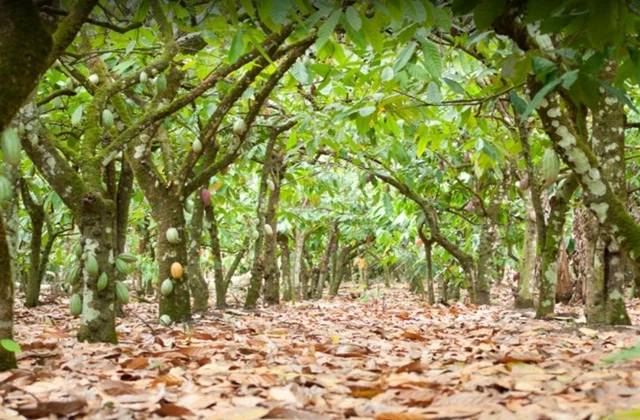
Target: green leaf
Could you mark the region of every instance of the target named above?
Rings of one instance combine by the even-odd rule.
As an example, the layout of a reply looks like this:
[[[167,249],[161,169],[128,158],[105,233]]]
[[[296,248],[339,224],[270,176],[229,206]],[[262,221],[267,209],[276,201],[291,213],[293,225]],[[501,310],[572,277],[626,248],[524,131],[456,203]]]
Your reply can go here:
[[[467,14],[471,12],[475,8],[478,3],[478,0],[454,0],[452,8],[454,15],[458,16]]]
[[[563,5],[563,1],[553,0],[529,0],[526,9],[527,13],[525,15],[524,19],[524,23],[532,23],[550,17],[553,13],[555,11]]]
[[[377,53],[382,53],[384,49],[384,44],[385,38],[381,31],[380,19],[378,15],[375,15],[371,18],[365,18],[362,23],[363,23],[363,31],[368,41]]]
[[[427,18],[427,14],[426,10],[424,6],[420,1],[416,0],[412,0],[410,3],[411,6],[413,6],[413,12],[415,12],[411,14],[411,17],[414,22],[421,23],[425,22]]]
[[[481,0],[474,10],[474,19],[476,26],[479,30],[484,30],[490,28],[491,25],[502,13],[506,4],[506,0]]]
[[[393,79],[394,75],[395,74],[393,70],[390,66],[386,66],[383,70],[381,74],[381,80],[384,81],[389,81]]]
[[[358,12],[353,6],[349,6],[346,11],[346,18],[350,26],[357,31],[361,30],[362,25],[362,21],[360,16]]]
[[[306,67],[299,59],[293,65],[291,68],[291,72],[295,79],[302,85],[306,85],[310,83],[310,76]]]
[[[435,79],[440,79],[442,75],[442,59],[441,55],[440,50],[436,44],[427,39],[422,41],[422,47],[424,58],[425,67],[429,72]]]
[[[0,339],[0,345],[5,349],[8,351],[15,353],[17,355],[21,354],[21,349],[18,343],[13,340],[9,339]]]
[[[392,69],[397,73],[405,67],[405,66],[412,57],[414,53],[416,48],[416,42],[411,42],[397,55],[396,60]]]
[[[533,70],[536,75],[536,80],[541,81],[551,72],[556,69],[555,63],[545,58],[541,57],[532,57],[532,66]]]
[[[544,97],[550,92],[558,85],[562,82],[562,78],[558,77],[545,85],[534,97],[520,117],[521,122],[525,121],[534,109],[536,109]]]
[[[574,84],[577,79],[579,74],[579,70],[577,69],[564,74],[562,77],[562,87],[566,89],[568,89]]]
[[[281,25],[285,22],[293,6],[293,4],[288,0],[272,0],[273,6],[271,11],[270,16],[274,23]]]
[[[80,104],[74,111],[72,115],[71,121],[72,125],[76,125],[81,121],[83,114],[84,104]]]
[[[235,63],[239,58],[241,56],[244,49],[243,38],[243,34],[242,29],[238,29],[232,41],[228,56],[230,63]]]
[[[243,8],[248,15],[253,18],[255,15],[255,8],[254,8],[252,0],[240,0],[240,2]]]
[[[439,7],[434,6],[429,10],[432,10],[436,22],[439,27],[443,29],[447,33],[449,33],[451,29],[451,19],[446,10]],[[428,4],[431,5],[430,1]]]
[[[140,22],[144,21],[148,14],[150,7],[149,1],[147,0],[141,0],[139,4],[138,9],[134,18],[135,23],[136,22]]]
[[[324,45],[332,34],[340,18],[341,14],[341,10],[335,10],[320,27],[318,31],[318,37],[316,41],[315,45],[318,50]]]
[[[451,79],[445,77],[441,79],[448,85],[450,89],[456,93],[463,95],[467,94],[466,93],[465,89],[458,83],[455,81]]]
[[[374,106],[365,106],[359,109],[359,113],[362,117],[366,117],[372,114],[376,111],[377,108]]]
[[[426,95],[428,102],[433,104],[437,104],[441,103],[441,95],[438,87],[436,83],[432,82],[431,81],[428,85]]]
[[[515,110],[518,115],[522,115],[526,110],[527,109],[527,105],[526,101],[522,98],[513,90],[512,89],[509,93],[510,102],[511,102]]]

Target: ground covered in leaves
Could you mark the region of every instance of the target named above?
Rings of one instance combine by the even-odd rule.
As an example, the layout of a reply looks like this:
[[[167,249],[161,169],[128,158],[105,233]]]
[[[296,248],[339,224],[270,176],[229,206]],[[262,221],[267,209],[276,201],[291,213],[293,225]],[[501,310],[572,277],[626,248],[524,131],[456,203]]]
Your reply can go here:
[[[631,357],[611,359],[611,355],[630,355],[619,351],[636,345],[639,328],[588,328],[581,324],[578,309],[559,308],[568,313],[551,320],[534,320],[532,312],[515,311],[506,307],[430,306],[399,286],[361,292],[353,288],[337,298],[246,312],[239,309],[210,313],[186,325],[180,324],[165,329],[154,322],[156,305],[140,303],[126,305],[127,317],[118,320],[120,345],[78,344],[75,339],[78,320],[69,316],[64,298],[30,311],[17,307],[17,338],[22,347],[18,371],[0,373],[0,418],[82,417],[114,419],[141,418],[265,419],[270,418],[305,419],[364,418],[386,420],[495,418],[560,419],[613,418],[640,418],[640,411],[625,411],[640,406],[640,362]],[[636,300],[629,306],[635,325],[640,324],[640,306]]]

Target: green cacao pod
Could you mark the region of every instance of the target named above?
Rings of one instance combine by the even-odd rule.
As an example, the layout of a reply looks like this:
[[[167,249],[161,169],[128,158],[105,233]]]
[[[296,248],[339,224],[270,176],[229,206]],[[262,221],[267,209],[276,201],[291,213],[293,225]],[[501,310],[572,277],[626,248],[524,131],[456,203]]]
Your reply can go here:
[[[547,184],[551,184],[555,182],[558,176],[560,163],[557,155],[553,149],[547,149],[544,154],[542,162],[542,174]]]
[[[266,235],[271,236],[273,235],[273,231],[272,227],[268,224],[265,224],[264,227],[264,231]]]
[[[275,186],[272,180],[271,179],[267,179],[267,182],[266,182],[268,190],[270,191],[274,191],[275,190]]]
[[[79,294],[75,294],[71,296],[69,305],[70,311],[73,316],[79,316],[82,312],[82,299],[80,295]]]
[[[199,141],[201,140],[196,139],[192,144],[192,148],[193,152],[198,153],[200,153],[201,152],[203,147],[201,142]]]
[[[107,286],[108,282],[108,275],[104,272],[99,276],[97,284],[97,290],[100,291],[104,290]]]
[[[103,125],[105,128],[109,128],[113,126],[114,119],[114,115],[113,114],[110,110],[106,109],[105,108],[102,112],[102,121]]]
[[[161,287],[161,292],[163,296],[167,296],[170,295],[173,291],[174,286],[173,282],[169,279],[165,279],[162,284]]]
[[[155,80],[155,84],[157,91],[158,92],[162,92],[166,89],[167,85],[166,79],[164,75],[158,75]]]
[[[0,176],[0,203],[2,203],[10,200],[12,196],[13,192],[13,188],[11,183],[6,177],[2,176]]]
[[[80,258],[82,256],[83,250],[81,243],[77,243],[74,247],[74,251],[73,251],[76,256],[76,257]]]
[[[171,317],[169,315],[165,314],[160,317],[160,324],[164,326],[168,326],[171,325],[172,321]]]
[[[143,72],[140,73],[139,79],[140,83],[144,84],[147,83],[148,79],[148,77],[147,73],[143,71]]]
[[[115,263],[117,270],[123,274],[128,274],[129,272],[129,268],[127,263],[121,259],[119,258],[118,257],[115,261]]]
[[[16,166],[20,164],[21,152],[21,144],[20,139],[16,130],[12,129],[5,129],[2,134],[2,148],[5,161],[12,166]]]
[[[179,242],[179,233],[177,229],[175,228],[168,228],[166,232],[166,237],[169,242],[174,244]]]
[[[246,124],[244,120],[238,119],[233,125],[233,131],[235,135],[240,136],[246,132],[247,128]]]
[[[91,83],[95,84],[99,83],[99,76],[95,74],[93,74],[88,77],[90,78],[88,78]]]
[[[128,303],[130,298],[128,286],[122,282],[118,281],[116,283],[116,295],[118,302],[122,304],[126,304]]]
[[[79,278],[80,271],[80,267],[79,265],[75,265],[69,270],[67,278],[67,282],[72,285],[76,284]]]
[[[94,277],[98,275],[99,273],[99,266],[96,258],[94,254],[88,252],[85,264],[85,268],[87,272],[87,273],[90,277]]]
[[[137,262],[138,258],[138,257],[132,254],[123,253],[119,255],[118,256],[117,258],[127,263],[133,263]]]
[[[258,230],[254,229],[251,234],[252,239],[257,240],[259,238],[259,234]]]

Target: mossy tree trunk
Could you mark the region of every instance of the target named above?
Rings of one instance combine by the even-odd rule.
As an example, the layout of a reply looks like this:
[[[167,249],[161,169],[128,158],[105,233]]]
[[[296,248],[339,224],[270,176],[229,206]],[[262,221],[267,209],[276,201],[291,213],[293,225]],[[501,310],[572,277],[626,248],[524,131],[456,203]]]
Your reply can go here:
[[[563,239],[563,232],[566,215],[571,198],[578,185],[576,178],[572,173],[561,184],[556,187],[556,191],[550,199],[549,206],[550,208],[548,218],[546,222],[545,243],[541,257],[540,270],[539,295],[539,299],[535,317],[542,318],[553,313],[555,308],[556,294],[556,287],[558,275],[558,262]]]
[[[304,259],[304,252],[307,233],[298,227],[294,234],[294,258],[292,278],[292,286],[293,288],[292,293],[299,297],[298,292],[300,293],[300,296],[304,296],[304,292],[302,290],[302,274]]]
[[[216,296],[216,308],[221,309],[226,307],[226,300],[227,286],[224,274],[222,260],[222,256],[219,235],[218,222],[214,204],[212,203],[206,207],[206,213],[209,224],[209,230],[211,253],[213,259],[214,271],[214,277]]]
[[[626,265],[625,256],[616,238],[609,230],[598,226],[596,230],[598,233],[592,246],[595,252],[594,258],[588,262],[593,264],[595,277],[586,277],[586,290],[585,315],[589,323],[603,323],[613,325],[632,325],[624,301],[624,293]],[[612,191],[626,208],[627,197],[625,173],[625,145],[624,128],[625,118],[622,104],[612,95],[606,91],[601,94],[600,109],[593,112],[593,121],[591,145],[601,165],[602,176],[609,181]],[[613,82],[617,67],[615,63],[609,62],[600,77],[609,83]],[[596,225],[598,220],[591,214]]]
[[[427,237],[423,230],[424,224],[423,222],[418,229],[418,234],[422,242],[425,253],[426,271],[427,289],[428,303],[432,305],[435,304],[435,292],[433,274],[432,253],[433,247],[433,240]],[[415,288],[414,292],[421,293],[424,297],[424,286],[421,281],[419,285],[413,286],[412,289]]]
[[[20,185],[21,195],[26,209],[29,215],[31,226],[30,253],[25,305],[28,308],[33,308],[39,306],[39,301],[42,278],[40,275],[40,271],[42,248],[42,238],[45,221],[45,216],[44,207],[40,204],[35,202],[31,196],[26,179],[20,179]]]
[[[6,230],[2,214],[0,214],[0,265],[6,268],[0,278],[0,339],[6,339],[13,340],[14,299],[14,284],[11,280],[11,257],[7,240]],[[15,353],[5,349],[1,344],[0,347],[0,372],[17,367],[16,362]]]
[[[525,212],[524,227],[524,234],[518,274],[516,295],[514,304],[516,308],[534,308],[534,295],[535,273],[537,258],[537,225],[534,217],[532,217],[535,211],[531,203],[531,199],[527,190],[523,195],[524,208]]]
[[[319,273],[313,288],[312,292],[314,299],[320,299],[322,298],[327,276],[329,269],[330,256],[338,239],[339,229],[338,223],[335,222],[331,225],[328,239],[319,264]]]
[[[92,192],[85,195],[82,201],[82,211],[79,225],[85,259],[90,255],[94,256],[98,263],[99,269],[98,275],[90,275],[85,264],[82,274],[82,285],[83,283],[81,326],[78,336],[78,341],[118,343],[115,328],[115,271],[113,262],[115,247],[115,206],[112,200],[105,200],[102,194]],[[98,291],[97,286],[98,278],[102,273],[106,273],[110,281],[104,290]]]
[[[200,251],[202,247],[202,237],[204,226],[205,203],[200,196],[196,196],[192,211],[189,236],[188,255],[189,288],[192,296],[194,304],[193,308],[194,312],[206,312],[208,308],[209,291],[207,283],[204,278],[200,263]],[[215,232],[215,240],[218,241],[217,234],[217,225],[214,229],[210,228],[211,241],[213,245]],[[217,223],[213,214],[211,223]],[[216,256],[214,252],[214,265]],[[216,280],[218,275],[216,271]]]
[[[274,157],[272,169],[269,178],[272,182],[273,188],[270,192],[267,204],[267,208],[265,216],[265,223],[271,226],[271,234],[265,236],[265,248],[264,253],[265,269],[264,273],[265,295],[265,303],[271,305],[277,305],[280,301],[280,275],[277,260],[277,237],[278,233],[277,220],[277,208],[279,203],[281,183],[284,167],[282,160],[278,157]]]
[[[295,290],[292,279],[291,264],[291,254],[289,242],[290,242],[290,237],[286,234],[278,234],[278,242],[280,249],[281,280],[283,285],[283,299],[287,301],[295,301]]]

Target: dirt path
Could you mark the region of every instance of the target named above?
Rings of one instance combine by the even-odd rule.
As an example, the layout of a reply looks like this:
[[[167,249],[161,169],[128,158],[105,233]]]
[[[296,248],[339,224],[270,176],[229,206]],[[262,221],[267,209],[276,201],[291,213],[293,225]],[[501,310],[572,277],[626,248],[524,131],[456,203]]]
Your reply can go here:
[[[138,317],[130,316],[119,322],[119,346],[78,344],[73,337],[78,321],[70,317],[64,302],[30,311],[18,307],[17,337],[23,349],[19,371],[0,373],[0,419],[15,416],[40,417],[49,415],[121,419],[172,417],[214,419],[252,419],[275,418],[310,419],[369,418],[392,420],[476,418],[569,419],[596,418],[640,406],[640,362],[631,360],[603,363],[605,356],[636,345],[638,328],[598,330],[583,327],[568,316],[560,320],[534,321],[531,313],[518,312],[502,307],[470,308],[459,305],[431,307],[409,295],[402,287],[359,295],[354,291],[332,301],[308,302],[251,313],[233,310],[194,321],[192,326],[154,327],[152,332]],[[153,320],[154,304],[129,304],[127,310],[144,319]],[[635,323],[640,323],[640,312],[636,302],[629,308]]]

